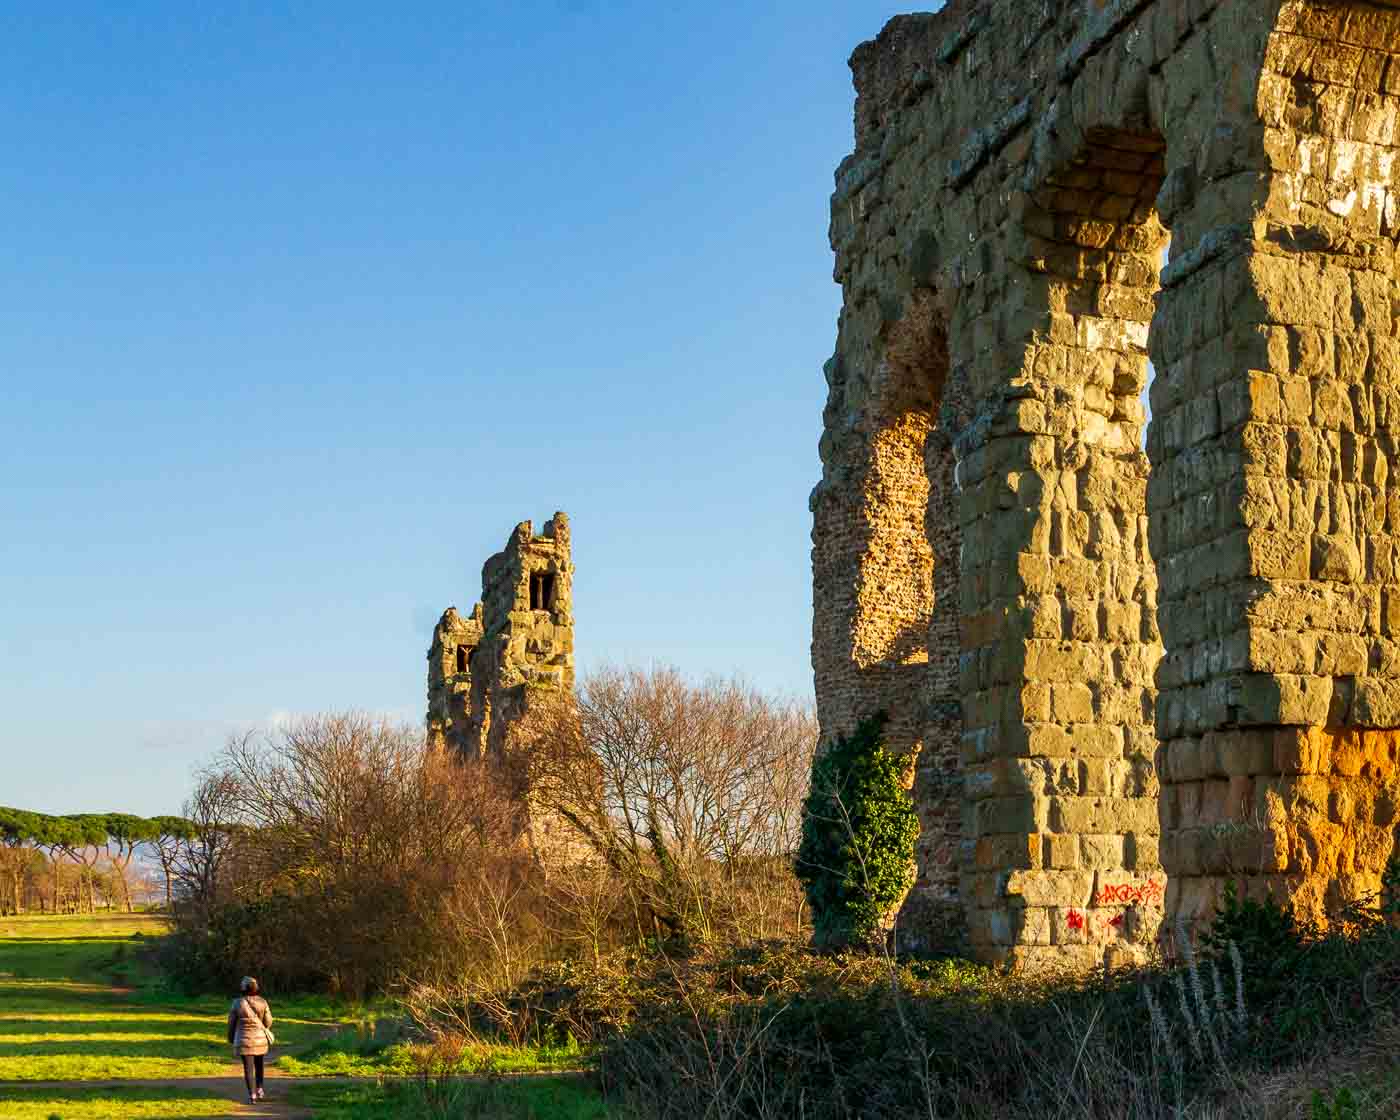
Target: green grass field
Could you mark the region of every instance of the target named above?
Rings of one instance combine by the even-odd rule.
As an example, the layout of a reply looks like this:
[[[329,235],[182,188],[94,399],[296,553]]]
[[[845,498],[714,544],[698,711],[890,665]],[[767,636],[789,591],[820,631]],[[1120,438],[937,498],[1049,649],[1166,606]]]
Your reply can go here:
[[[145,958],[150,940],[164,933],[164,923],[158,918],[135,916],[88,919],[29,917],[0,920],[0,1081],[37,1081],[216,1076],[229,1074],[233,1067],[223,1025],[229,1000],[218,996],[182,999],[132,990],[152,979]],[[332,1025],[320,1016],[328,1009],[324,1001],[282,1001],[276,1008],[279,1047],[306,1047],[322,1037]]]
[[[113,1090],[107,1089],[75,1089],[56,1092],[6,1088],[0,1090],[0,1106],[4,1120],[100,1120],[204,1120],[229,1116],[228,1101],[211,1093],[194,1090],[150,1088]]]
[[[292,1088],[291,1102],[312,1109],[317,1120],[400,1120],[422,1116],[455,1116],[489,1118],[493,1120],[606,1120],[608,1113],[598,1094],[582,1082],[561,1078],[531,1078],[522,1080],[448,1084],[430,1092],[430,1099],[425,1099],[425,1091],[418,1083],[348,1086],[305,1084]]]
[[[346,1028],[298,1053],[281,1058],[278,1066],[289,1075],[301,1077],[398,1077],[419,1075],[421,1067],[410,1044],[400,1041],[386,1040],[379,1031]],[[484,1073],[513,1074],[580,1071],[587,1066],[587,1056],[577,1045],[562,1047],[469,1045],[464,1048],[456,1074]]]
[[[0,1120],[189,1120],[233,1116],[228,1098],[192,1087],[115,1087],[76,1084],[62,1088],[26,1088],[22,1083],[223,1078],[236,1090],[239,1075],[225,1040],[224,1025],[231,994],[192,998],[174,995],[161,985],[151,959],[154,940],[166,933],[163,920],[153,915],[117,915],[88,918],[33,916],[0,918],[0,1083]],[[272,1064],[284,1074],[300,1078],[410,1075],[417,1072],[411,1049],[382,1007],[339,1005],[321,997],[286,997],[270,992],[278,1041]],[[492,1116],[541,1120],[601,1120],[606,1114],[598,1094],[579,1080],[532,1078],[480,1086],[455,1085],[446,1090],[472,1097],[462,1107],[489,1107]],[[369,1119],[418,1116],[420,1085],[413,1084],[358,1085],[298,1084],[292,1098],[327,1120]],[[578,1067],[578,1051],[490,1049],[467,1057],[473,1069],[485,1066],[504,1072]]]

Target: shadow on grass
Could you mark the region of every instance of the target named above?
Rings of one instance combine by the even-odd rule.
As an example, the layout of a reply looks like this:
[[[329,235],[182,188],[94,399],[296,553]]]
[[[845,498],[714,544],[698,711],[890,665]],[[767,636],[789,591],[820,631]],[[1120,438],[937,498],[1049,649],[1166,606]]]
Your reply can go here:
[[[89,934],[66,934],[56,937],[46,937],[0,938],[8,943],[6,947],[7,951],[14,946],[66,944],[105,943],[115,945],[137,943],[144,939],[142,930],[133,934],[123,934],[117,930],[112,932]]]
[[[39,1041],[11,1042],[0,1040],[0,1066],[18,1057],[28,1058],[74,1056],[89,1058],[158,1058],[176,1060],[195,1058],[207,1059],[215,1057],[231,1062],[231,1051],[223,1039],[197,1038],[163,1035],[159,1037],[123,1039],[100,1039],[61,1036],[43,1039]],[[133,1030],[126,1033],[147,1033]]]
[[[161,985],[149,958],[157,939],[151,935],[123,936],[98,928],[89,933],[78,923],[34,923],[35,937],[0,936],[0,1083],[221,1074],[233,1059],[224,1033],[232,994],[182,995]],[[272,1061],[316,1043],[341,1018],[367,1009],[338,1007],[324,997],[279,997],[272,996],[279,1043]],[[0,1120],[10,1120],[9,1112],[0,1107]]]
[[[139,940],[125,938],[79,937],[58,939],[0,939],[0,974],[14,979],[104,981],[112,969],[132,966],[135,953],[142,947]]]
[[[0,1114],[8,1120],[48,1120],[52,1116],[64,1120],[108,1120],[113,1117],[148,1117],[163,1120],[207,1120],[228,1115],[228,1099],[207,1091],[175,1088],[165,1089],[158,1088],[28,1089],[0,1086]]]
[[[0,981],[0,1017],[20,1012],[48,1014],[70,1014],[115,1013],[115,1009],[124,1003],[121,993],[100,985],[75,984],[56,981]]]
[[[11,1035],[57,1037],[109,1034],[174,1037],[198,1036],[204,1038],[217,1036],[222,1040],[223,1023],[213,1023],[206,1017],[183,1015],[159,1017],[136,1014],[114,1018],[85,1018],[77,1020],[48,1013],[42,1018],[19,1017],[9,1018],[0,1013],[0,1046],[4,1045]]]

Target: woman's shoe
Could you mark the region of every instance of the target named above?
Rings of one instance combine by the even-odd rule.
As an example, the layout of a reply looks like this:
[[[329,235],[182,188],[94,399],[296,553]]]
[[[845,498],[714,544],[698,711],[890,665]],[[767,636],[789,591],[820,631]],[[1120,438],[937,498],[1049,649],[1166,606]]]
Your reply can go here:
[[[255,1099],[260,1101],[264,1099],[265,1095],[263,1087],[258,1087],[256,1091],[256,1097]]]

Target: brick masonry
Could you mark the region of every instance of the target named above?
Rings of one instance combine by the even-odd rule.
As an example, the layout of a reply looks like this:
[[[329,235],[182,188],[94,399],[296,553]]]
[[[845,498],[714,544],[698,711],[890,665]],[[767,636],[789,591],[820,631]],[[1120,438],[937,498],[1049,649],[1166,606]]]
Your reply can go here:
[[[855,52],[855,151],[838,168],[829,228],[843,300],[820,445],[823,476],[813,492],[814,671],[823,736],[848,732],[863,715],[886,710],[892,745],[917,756],[914,791],[924,829],[904,925],[943,928],[929,915],[952,915],[983,958],[1026,965],[1141,959],[1167,916],[1193,922],[1210,911],[1226,878],[1290,899],[1311,914],[1372,889],[1396,841],[1400,672],[1400,496],[1389,484],[1400,428],[1396,162],[1400,107],[1400,3],[1285,0],[954,0],[939,14],[898,17]],[[1150,431],[1140,400],[1153,357]]]

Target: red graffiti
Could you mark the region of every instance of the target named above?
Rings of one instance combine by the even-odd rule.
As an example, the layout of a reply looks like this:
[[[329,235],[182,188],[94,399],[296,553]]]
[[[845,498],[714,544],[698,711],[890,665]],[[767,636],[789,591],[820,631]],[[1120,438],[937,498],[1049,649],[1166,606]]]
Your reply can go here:
[[[1100,905],[1145,903],[1161,901],[1164,894],[1163,886],[1158,882],[1150,879],[1140,884],[1127,883],[1116,885],[1107,885],[1102,887],[1095,899],[1095,904]]]
[[[1068,928],[1072,930],[1083,930],[1085,923],[1084,916],[1077,910],[1071,909],[1067,914],[1066,921]]]
[[[1123,925],[1124,915],[1120,913],[1112,918],[1107,922],[1107,926],[1119,928]]]

